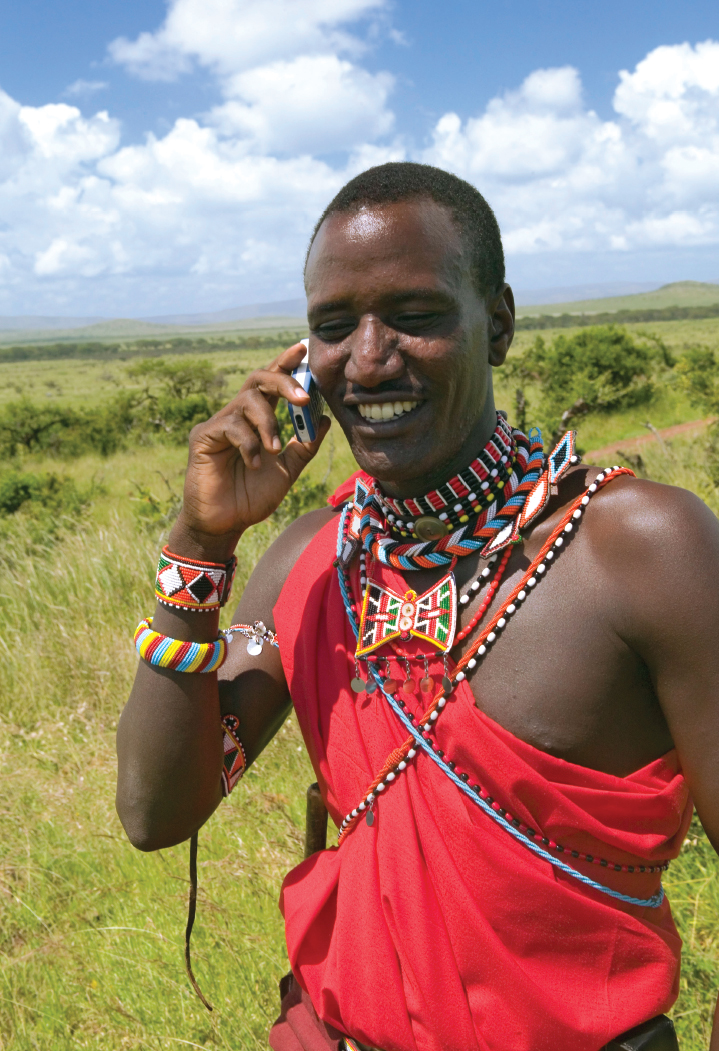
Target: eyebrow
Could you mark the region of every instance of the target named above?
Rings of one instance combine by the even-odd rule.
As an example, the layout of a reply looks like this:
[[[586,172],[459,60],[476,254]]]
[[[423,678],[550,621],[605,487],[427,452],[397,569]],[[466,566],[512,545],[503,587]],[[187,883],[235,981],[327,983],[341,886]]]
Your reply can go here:
[[[436,288],[415,288],[386,294],[388,295],[382,297],[383,301],[389,304],[397,304],[412,299],[416,300],[435,301],[439,300],[448,305],[456,304],[456,299],[448,293]],[[350,303],[348,297],[324,302],[312,307],[309,313],[314,314],[328,313],[340,309],[346,309]]]

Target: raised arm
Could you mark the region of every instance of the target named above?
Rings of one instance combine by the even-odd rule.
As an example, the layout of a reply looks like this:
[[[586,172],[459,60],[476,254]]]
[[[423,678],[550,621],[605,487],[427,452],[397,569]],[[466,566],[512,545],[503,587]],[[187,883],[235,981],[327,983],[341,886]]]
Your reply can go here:
[[[258,658],[249,658],[241,637],[233,642],[228,659],[219,674],[187,674],[153,667],[141,660],[133,689],[120,720],[117,737],[118,759],[117,810],[131,842],[140,849],[153,850],[184,841],[204,823],[220,802],[222,757],[221,712],[233,711],[240,715],[242,740],[250,763],[266,745],[286,716],[290,702],[277,650],[266,645]],[[281,354],[268,368],[252,373],[232,403],[192,431],[182,510],[167,544],[179,556],[207,562],[228,562],[244,530],[270,516],[317,450],[330,425],[324,417],[316,442],[302,445],[293,439],[282,451],[274,411],[280,396],[302,405],[309,399],[290,374],[306,352],[300,343]],[[292,525],[264,556],[252,576],[238,607],[237,619],[251,622],[260,619],[272,628],[272,610],[289,568],[329,512],[312,513]],[[152,629],[175,639],[207,643],[218,637],[219,612],[187,611],[157,603]]]

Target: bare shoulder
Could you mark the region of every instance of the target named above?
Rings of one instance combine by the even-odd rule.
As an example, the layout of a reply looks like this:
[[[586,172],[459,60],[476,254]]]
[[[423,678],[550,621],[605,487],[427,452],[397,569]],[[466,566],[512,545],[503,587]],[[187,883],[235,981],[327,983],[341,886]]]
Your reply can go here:
[[[585,527],[592,541],[600,546],[603,557],[611,559],[627,572],[631,566],[635,572],[650,566],[657,568],[662,565],[669,579],[674,576],[668,565],[699,573],[705,568],[719,566],[719,519],[698,496],[686,489],[630,476],[623,476],[612,480],[592,502]],[[599,472],[590,467],[586,475],[589,484]]]
[[[288,526],[267,550],[257,564],[246,586],[237,609],[237,618],[252,622],[259,619],[272,626],[272,611],[287,578],[295,564],[311,541],[326,524],[337,516],[337,511],[328,507],[315,510],[301,516]]]

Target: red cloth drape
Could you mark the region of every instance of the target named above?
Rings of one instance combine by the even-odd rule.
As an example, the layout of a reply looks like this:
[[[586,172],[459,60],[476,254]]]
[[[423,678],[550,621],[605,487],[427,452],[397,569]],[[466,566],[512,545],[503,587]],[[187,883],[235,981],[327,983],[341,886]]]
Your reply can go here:
[[[341,845],[309,858],[286,876],[281,899],[291,968],[323,1021],[367,1044],[392,1051],[597,1051],[612,1037],[669,1008],[677,996],[680,944],[667,901],[658,909],[628,906],[581,884],[535,856],[479,810],[427,757],[421,754],[379,799],[373,827],[361,821]],[[677,856],[690,819],[691,804],[674,750],[625,779],[587,769],[539,752],[478,711],[466,682],[459,684],[437,726],[439,746],[516,816],[562,844],[620,862],[649,863]],[[348,684],[354,673],[354,643],[333,567],[339,514],[310,543],[292,571],[274,610],[282,658],[298,718],[323,796],[336,823],[358,803],[390,753],[407,734],[379,693],[355,695]],[[648,897],[658,889],[658,875],[623,874],[575,861],[576,866],[600,882],[634,896]],[[385,569],[381,579],[398,589],[403,579]]]

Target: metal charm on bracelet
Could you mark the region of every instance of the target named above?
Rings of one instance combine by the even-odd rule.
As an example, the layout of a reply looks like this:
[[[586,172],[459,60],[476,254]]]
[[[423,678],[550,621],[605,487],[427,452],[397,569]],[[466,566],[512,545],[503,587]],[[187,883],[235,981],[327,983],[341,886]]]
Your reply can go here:
[[[266,642],[270,645],[279,648],[277,635],[262,622],[258,620],[253,625],[241,624],[233,625],[224,633],[230,643],[235,632],[242,635],[248,639],[247,651],[250,656],[258,656],[263,652],[263,647]]]

